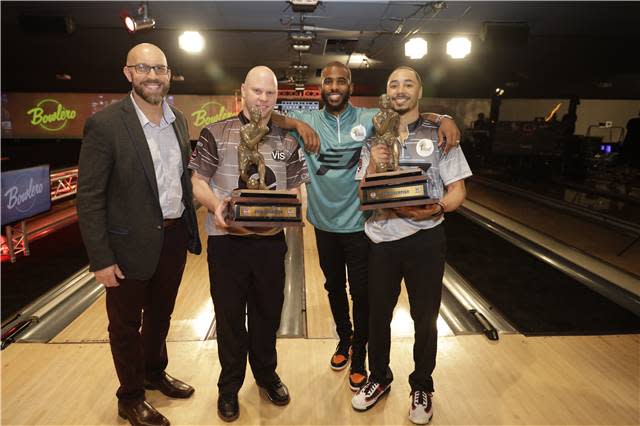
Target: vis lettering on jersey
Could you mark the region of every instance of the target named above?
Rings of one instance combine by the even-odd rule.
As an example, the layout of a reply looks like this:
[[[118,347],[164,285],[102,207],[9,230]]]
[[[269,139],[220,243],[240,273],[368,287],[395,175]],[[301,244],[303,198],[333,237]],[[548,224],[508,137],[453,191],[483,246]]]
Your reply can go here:
[[[350,169],[357,166],[360,155],[361,147],[355,148],[337,149],[329,148],[326,153],[322,153],[318,156],[318,160],[321,164],[316,173],[318,175],[323,175],[332,169]]]
[[[272,159],[276,161],[284,161],[285,159],[285,152],[281,150],[275,150],[271,152]]]

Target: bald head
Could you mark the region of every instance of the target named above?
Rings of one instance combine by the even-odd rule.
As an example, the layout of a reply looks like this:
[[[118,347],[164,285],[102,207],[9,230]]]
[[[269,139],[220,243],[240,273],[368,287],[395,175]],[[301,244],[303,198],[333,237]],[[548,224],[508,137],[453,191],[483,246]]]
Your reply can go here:
[[[145,63],[151,65],[167,65],[167,60],[162,50],[153,44],[147,43],[142,43],[135,46],[128,52],[126,60],[126,65],[133,65],[139,63]]]
[[[276,76],[272,70],[265,66],[256,66],[247,73],[245,80],[241,87],[241,91],[243,102],[243,110],[246,117],[250,118],[250,112],[253,107],[257,107],[261,110],[262,121],[266,122],[270,117],[277,99],[277,80]]]
[[[157,46],[147,43],[143,43],[135,46],[127,53],[127,61],[123,69],[125,76],[132,85],[134,96],[139,105],[147,105],[160,108],[162,101],[169,91],[171,74],[168,69],[166,57],[162,51]]]
[[[247,74],[245,78],[245,84],[252,83],[255,81],[260,81],[265,83],[274,84],[277,88],[277,78],[274,72],[269,68],[265,66],[256,66],[250,70]]]

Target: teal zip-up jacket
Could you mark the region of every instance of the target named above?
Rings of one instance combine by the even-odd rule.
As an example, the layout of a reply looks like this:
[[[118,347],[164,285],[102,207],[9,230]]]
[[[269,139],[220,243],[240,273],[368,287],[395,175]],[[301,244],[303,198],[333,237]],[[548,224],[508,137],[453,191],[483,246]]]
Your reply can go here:
[[[339,116],[334,116],[324,109],[313,111],[290,111],[289,116],[307,123],[318,133],[321,141],[320,154],[304,153],[312,183],[307,184],[307,219],[314,226],[326,232],[347,233],[364,231],[365,217],[363,212],[359,210],[358,183],[355,179],[361,149],[365,140],[373,134],[373,116],[380,110],[353,107],[350,103]],[[303,146],[300,137],[295,132],[299,145]]]

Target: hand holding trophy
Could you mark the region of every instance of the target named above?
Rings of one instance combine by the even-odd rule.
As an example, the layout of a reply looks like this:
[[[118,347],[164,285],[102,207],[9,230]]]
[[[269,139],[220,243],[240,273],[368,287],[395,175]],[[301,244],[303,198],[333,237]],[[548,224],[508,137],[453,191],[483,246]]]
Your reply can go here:
[[[282,190],[268,190],[265,180],[266,169],[264,157],[259,151],[260,144],[265,136],[269,133],[269,129],[265,124],[261,124],[261,111],[257,106],[250,110],[250,122],[240,128],[241,141],[237,149],[240,177],[248,189],[238,189],[233,191],[227,209],[226,215],[227,223],[231,226],[266,228],[279,228],[293,226],[303,226],[301,215],[301,204],[294,192]],[[257,170],[257,174],[249,174],[253,165]],[[261,233],[258,229],[255,233]]]
[[[398,113],[392,109],[390,97],[384,94],[380,96],[380,111],[372,118],[376,134],[371,141],[371,151],[381,155],[372,155],[371,161],[378,159],[375,164],[375,172],[364,177],[361,186],[361,210],[373,210],[381,208],[387,208],[422,205],[435,203],[439,200],[430,198],[428,194],[428,178],[419,167],[400,169],[399,164],[400,153],[402,149],[399,137],[399,126],[400,118]],[[378,148],[381,144],[384,148]],[[380,158],[386,159],[381,162]]]

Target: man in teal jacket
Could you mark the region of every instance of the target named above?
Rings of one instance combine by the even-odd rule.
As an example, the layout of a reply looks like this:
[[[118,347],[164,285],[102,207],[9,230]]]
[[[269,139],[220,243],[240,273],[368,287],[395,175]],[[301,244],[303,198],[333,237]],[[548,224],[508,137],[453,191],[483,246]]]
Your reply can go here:
[[[306,160],[312,184],[306,186],[308,205],[307,218],[314,227],[320,265],[326,280],[325,285],[338,336],[340,340],[330,362],[331,368],[337,371],[346,367],[351,355],[350,388],[356,392],[367,380],[367,371],[365,365],[369,315],[367,283],[367,268],[369,244],[364,232],[365,215],[359,210],[358,187],[355,175],[364,141],[373,134],[372,118],[379,110],[353,107],[348,101],[353,89],[349,67],[339,62],[332,62],[322,70],[321,94],[325,107],[317,111],[293,111],[289,115],[310,125],[320,136],[320,148],[317,154],[307,153]],[[451,117],[426,114],[427,119],[440,124],[440,140],[447,139],[447,149],[458,144],[460,133]],[[353,304],[353,329],[351,323],[346,288],[345,264],[348,273],[349,289]]]

